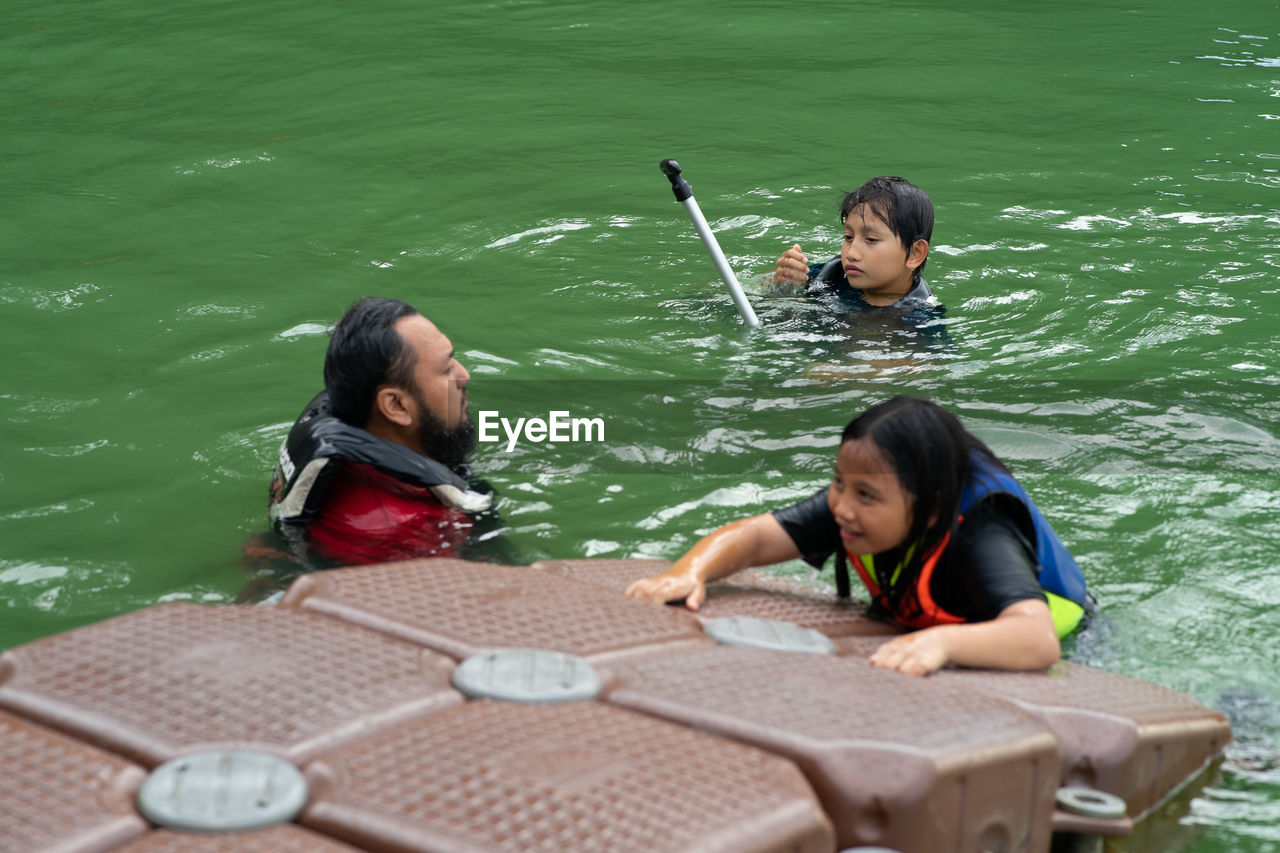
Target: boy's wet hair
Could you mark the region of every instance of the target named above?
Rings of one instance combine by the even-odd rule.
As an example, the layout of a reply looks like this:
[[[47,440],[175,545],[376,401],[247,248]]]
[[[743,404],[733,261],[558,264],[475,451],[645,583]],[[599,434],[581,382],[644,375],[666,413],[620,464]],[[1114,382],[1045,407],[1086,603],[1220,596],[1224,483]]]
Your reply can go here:
[[[887,592],[892,600],[906,604],[908,610],[919,606],[914,597],[916,581],[925,558],[956,524],[961,495],[968,478],[971,454],[983,455],[1001,470],[1007,470],[985,443],[968,432],[955,415],[927,399],[899,396],[872,407],[849,423],[842,434],[841,443],[867,438],[875,447],[885,463],[892,467],[903,490],[911,496],[912,519],[905,543],[917,543],[912,557]],[[894,555],[894,562],[902,557],[900,553]]]
[[[921,189],[903,178],[895,176],[877,176],[843,197],[840,208],[840,219],[843,224],[854,208],[865,205],[886,223],[908,253],[916,240],[931,242],[934,223],[934,211],[930,197]],[[914,272],[913,281],[918,281],[927,261],[927,257]]]
[[[394,326],[399,319],[420,313],[412,306],[399,300],[364,296],[351,305],[331,333],[323,369],[325,385],[330,395],[333,414],[345,423],[362,428],[369,422],[377,390],[386,384],[411,390],[416,387],[413,373],[416,363],[416,352],[407,346]]]

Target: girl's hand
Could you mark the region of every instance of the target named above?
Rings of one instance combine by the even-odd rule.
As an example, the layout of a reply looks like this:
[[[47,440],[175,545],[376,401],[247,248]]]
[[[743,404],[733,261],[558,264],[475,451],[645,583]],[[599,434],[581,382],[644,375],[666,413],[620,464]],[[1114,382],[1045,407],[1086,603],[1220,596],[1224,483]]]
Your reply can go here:
[[[657,603],[664,603],[682,599],[690,610],[696,611],[707,596],[706,584],[723,578],[745,567],[771,564],[800,557],[799,552],[794,542],[774,516],[767,513],[729,523],[701,539],[666,572],[633,582],[625,592],[629,596]]]
[[[924,675],[948,663],[969,667],[1017,670],[1045,670],[1059,659],[1060,647],[1049,606],[1044,600],[1028,599],[1008,605],[995,619],[983,622],[935,626],[898,637],[880,647],[869,660],[874,665],[914,675]]]
[[[789,249],[778,259],[774,276],[775,282],[803,285],[808,281],[809,261],[798,243]]]
[[[872,665],[917,676],[923,676],[940,668],[948,662],[949,658],[945,637],[946,632],[933,629],[924,629],[897,637],[879,647],[869,660]]]
[[[635,581],[626,590],[626,595],[643,600],[661,604],[682,599],[690,610],[696,611],[706,596],[706,585],[692,570],[678,566],[668,572]]]

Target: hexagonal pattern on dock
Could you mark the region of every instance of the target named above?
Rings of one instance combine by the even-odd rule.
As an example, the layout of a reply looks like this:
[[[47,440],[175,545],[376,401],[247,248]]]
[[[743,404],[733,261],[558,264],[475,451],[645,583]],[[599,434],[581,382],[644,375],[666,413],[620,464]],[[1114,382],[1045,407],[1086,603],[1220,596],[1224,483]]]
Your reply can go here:
[[[359,849],[295,825],[286,824],[249,832],[221,833],[192,833],[163,830],[154,831],[137,841],[118,849],[115,853],[360,853]]]
[[[301,823],[372,850],[471,851],[511,851],[556,853],[657,851],[829,853],[833,848],[832,829],[804,778],[790,763],[762,751],[594,701],[551,705],[517,705],[480,700],[413,725],[400,727],[322,756],[307,772],[315,796]]]
[[[384,726],[465,701],[449,684],[454,664],[448,658],[392,638],[311,614],[267,606],[240,607],[170,603],[36,641],[0,655],[0,706],[151,766],[187,752],[216,747],[257,748],[303,763],[317,752]]]
[[[1173,689],[1062,660],[1046,672],[1018,672],[948,668],[931,675],[930,680],[1003,699],[1016,704],[1043,721],[1053,731],[1063,758],[1061,785],[1084,785],[1113,794],[1125,800],[1130,817],[1139,818],[1219,753],[1231,739],[1231,729],[1224,715]],[[878,644],[868,638],[851,638],[837,643],[843,655],[868,656]]]
[[[630,661],[614,667],[618,686],[608,695],[609,702],[764,748],[794,761],[806,774],[833,821],[840,846],[881,845],[903,850],[1048,849],[1054,793],[1059,775],[1059,756],[1053,736],[1043,724],[1013,705],[957,687],[874,668],[863,660],[724,647]]]
[[[0,790],[0,851],[72,850],[82,853],[110,850],[149,831],[147,823],[135,812],[131,801],[146,775],[142,768],[132,763],[0,711],[0,768],[4,768]]]
[[[431,559],[319,572],[297,579],[280,604],[329,615],[435,649],[459,660],[492,649],[508,647],[547,648],[590,659],[666,643],[707,642],[694,618],[688,613],[627,598],[592,585],[529,568],[467,562],[453,559]]]
[[[1054,826],[1118,833],[1202,768],[1231,738],[1225,717],[1175,690],[1064,662],[1043,674],[947,668],[922,680],[874,668],[864,659],[885,637],[859,636],[848,607],[764,573],[747,573],[729,581],[744,592],[714,595],[732,613],[705,608],[702,617],[741,616],[790,621],[827,633],[841,656],[785,653],[714,644],[688,611],[624,598],[625,584],[666,567],[662,561],[550,561],[536,569],[436,560],[321,572],[296,581],[281,608],[163,604],[8,650],[0,661],[0,850],[253,851],[427,851],[542,850],[805,851],[868,843],[906,850],[1047,850]],[[302,823],[234,834],[193,835],[149,828],[133,804],[146,766],[208,748],[264,750],[304,767],[313,789]],[[587,658],[603,678],[605,700],[549,705],[466,700],[449,684],[456,658],[510,646],[550,649]],[[1082,784],[1123,797],[1129,815],[1102,828],[1053,810],[1058,784]]]
[[[811,588],[796,580],[758,570],[748,569],[708,585],[708,594],[695,616],[701,620],[738,616],[747,616],[764,620],[789,622],[818,631],[832,637],[893,634],[901,632],[895,626],[870,618],[864,602],[844,600]],[[632,581],[666,571],[673,564],[659,560],[628,559],[586,559],[572,560],[538,561],[530,567],[623,593]]]

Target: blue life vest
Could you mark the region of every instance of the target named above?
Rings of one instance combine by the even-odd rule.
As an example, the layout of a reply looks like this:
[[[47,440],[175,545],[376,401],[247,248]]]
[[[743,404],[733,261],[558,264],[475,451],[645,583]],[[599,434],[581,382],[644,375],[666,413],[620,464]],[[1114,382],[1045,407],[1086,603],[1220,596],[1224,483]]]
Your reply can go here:
[[[974,452],[970,457],[970,473],[960,498],[959,515],[963,516],[982,499],[995,494],[1010,494],[1027,508],[1033,525],[1037,560],[1040,565],[1039,582],[1042,588],[1086,608],[1088,604],[1085,580],[1081,569],[1025,490],[1011,475],[995,466],[984,454]]]

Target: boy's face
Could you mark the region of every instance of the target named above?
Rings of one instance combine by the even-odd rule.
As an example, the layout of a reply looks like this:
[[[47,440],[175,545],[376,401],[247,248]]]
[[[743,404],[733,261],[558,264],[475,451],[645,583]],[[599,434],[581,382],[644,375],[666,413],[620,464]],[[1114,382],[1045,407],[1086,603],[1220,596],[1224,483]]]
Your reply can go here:
[[[844,222],[844,238],[841,250],[841,260],[847,281],[872,305],[888,305],[902,298],[911,289],[913,273],[927,255],[928,243],[919,239],[908,251],[877,211],[866,205],[860,205],[850,211]]]

